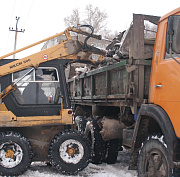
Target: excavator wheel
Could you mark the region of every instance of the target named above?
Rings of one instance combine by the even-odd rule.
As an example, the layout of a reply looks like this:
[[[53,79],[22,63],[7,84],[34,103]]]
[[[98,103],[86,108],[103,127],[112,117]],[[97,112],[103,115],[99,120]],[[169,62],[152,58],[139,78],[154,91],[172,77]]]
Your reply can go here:
[[[66,131],[58,133],[52,140],[50,144],[49,153],[50,163],[51,161],[52,166],[62,173],[64,174],[68,174],[70,175],[75,174],[79,171],[83,170],[89,163],[90,159],[90,148],[89,148],[87,139],[81,134],[75,131],[71,130],[66,130]]]
[[[16,132],[10,131],[8,132],[1,132],[0,135],[0,175],[5,176],[17,176],[21,174],[27,170],[31,163],[33,155],[32,148],[29,141],[24,137],[18,133]]]

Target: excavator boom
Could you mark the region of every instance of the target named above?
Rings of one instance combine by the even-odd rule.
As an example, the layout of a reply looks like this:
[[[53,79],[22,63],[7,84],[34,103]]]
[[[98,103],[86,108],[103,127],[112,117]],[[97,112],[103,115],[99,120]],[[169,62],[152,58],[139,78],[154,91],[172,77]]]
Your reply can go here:
[[[37,45],[46,41],[52,39],[61,35],[65,35],[66,36],[66,40],[61,41],[60,43],[36,53],[18,60],[14,61],[2,66],[0,66],[0,77],[12,73],[31,67],[37,68],[40,64],[51,60],[58,59],[68,59],[73,61],[90,62],[94,64],[97,63],[91,59],[89,59],[89,57],[92,53],[100,55],[99,60],[100,60],[104,57],[105,53],[105,51],[99,49],[91,46],[86,46],[88,45],[77,40],[73,40],[70,31],[87,36],[89,36],[87,38],[91,37],[97,39],[101,39],[101,36],[92,34],[73,27],[68,27],[65,31],[52,36],[37,42],[10,53],[1,57],[0,56],[0,60],[12,55],[20,52]],[[12,84],[2,91],[0,95],[0,100],[4,97],[14,89],[15,85],[16,84]],[[87,40],[85,39],[85,40],[87,44]]]

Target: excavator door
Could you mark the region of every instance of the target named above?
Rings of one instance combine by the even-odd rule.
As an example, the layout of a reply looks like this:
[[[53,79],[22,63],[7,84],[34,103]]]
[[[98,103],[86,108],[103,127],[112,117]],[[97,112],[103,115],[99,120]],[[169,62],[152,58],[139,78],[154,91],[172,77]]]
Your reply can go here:
[[[15,90],[6,96],[3,101],[10,112],[11,110],[15,115],[19,117],[24,116],[44,116],[59,115],[61,107],[61,101],[60,97],[64,98],[63,99],[63,108],[70,108],[70,102],[68,97],[65,78],[64,73],[64,67],[65,60],[54,60],[52,61],[46,62],[39,65],[38,69],[33,69],[32,67],[7,75],[1,78],[1,88],[2,90],[11,84],[19,80],[16,85]],[[22,78],[20,81],[19,78]],[[23,79],[22,77],[25,75]]]

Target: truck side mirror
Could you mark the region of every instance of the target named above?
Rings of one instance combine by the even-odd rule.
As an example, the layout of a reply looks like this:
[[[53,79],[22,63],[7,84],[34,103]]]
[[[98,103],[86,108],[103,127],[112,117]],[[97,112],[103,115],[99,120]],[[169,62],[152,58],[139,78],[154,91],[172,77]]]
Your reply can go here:
[[[178,54],[180,53],[180,16],[178,15],[173,15],[175,16],[170,16],[168,20],[167,30],[166,45],[166,52],[170,54],[172,54],[174,52]]]

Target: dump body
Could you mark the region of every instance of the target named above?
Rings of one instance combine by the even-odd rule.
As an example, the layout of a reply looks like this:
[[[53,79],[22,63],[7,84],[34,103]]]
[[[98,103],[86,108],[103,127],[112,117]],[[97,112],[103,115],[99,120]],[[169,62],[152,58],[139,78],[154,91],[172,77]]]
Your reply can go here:
[[[72,104],[79,104],[91,106],[95,104],[99,106],[127,106],[131,107],[135,115],[137,112],[137,108],[143,103],[147,102],[148,100],[149,87],[151,66],[151,60],[136,60],[132,66],[129,67],[128,60],[124,60],[115,64],[96,69],[87,73],[84,73],[68,80]]]

